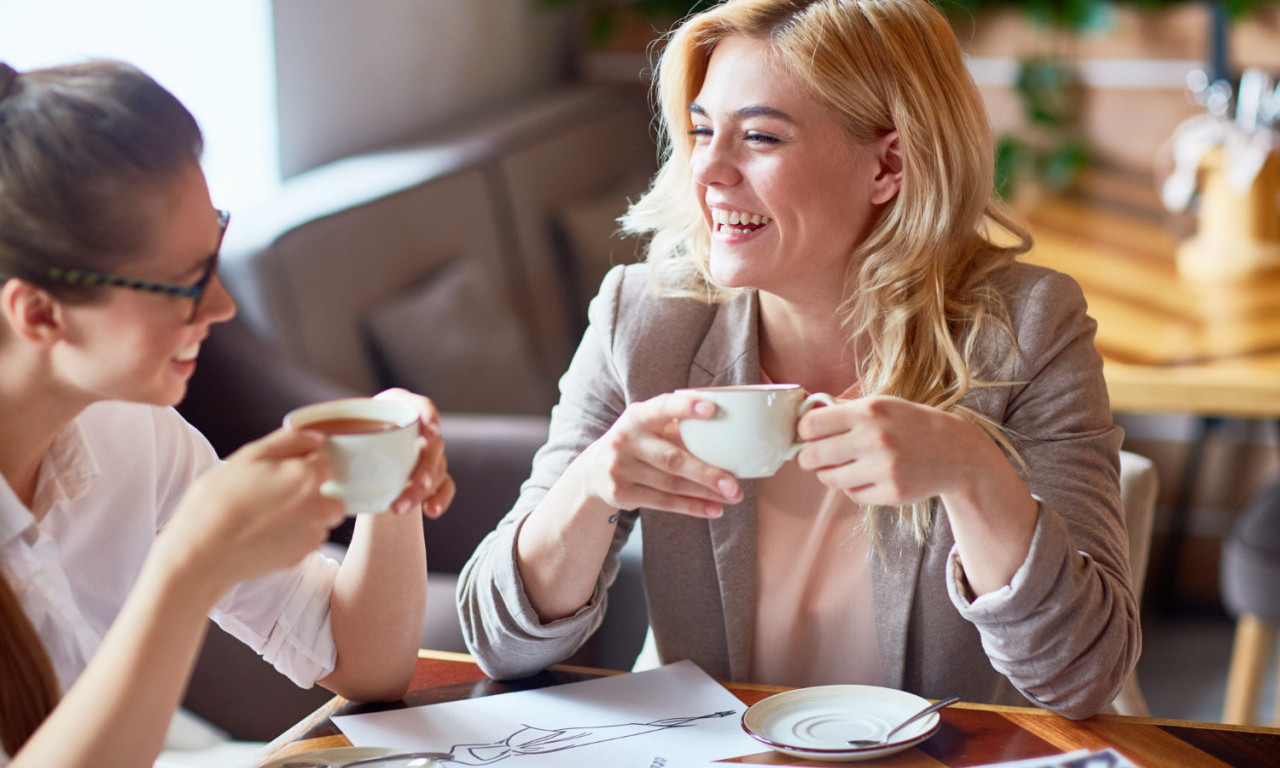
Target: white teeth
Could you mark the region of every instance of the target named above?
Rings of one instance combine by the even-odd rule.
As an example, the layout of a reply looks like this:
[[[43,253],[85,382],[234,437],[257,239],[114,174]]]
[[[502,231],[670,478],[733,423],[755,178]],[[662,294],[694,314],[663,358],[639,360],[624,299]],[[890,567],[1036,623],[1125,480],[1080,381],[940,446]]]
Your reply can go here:
[[[177,354],[174,359],[179,362],[186,362],[195,359],[199,353],[200,343],[195,343],[181,349]]]
[[[741,233],[746,233],[751,231],[745,227],[753,227],[762,226],[770,223],[771,219],[767,216],[740,211],[729,211],[717,208],[712,208],[711,213],[712,220],[715,225],[722,227],[737,227],[746,225],[734,231]]]

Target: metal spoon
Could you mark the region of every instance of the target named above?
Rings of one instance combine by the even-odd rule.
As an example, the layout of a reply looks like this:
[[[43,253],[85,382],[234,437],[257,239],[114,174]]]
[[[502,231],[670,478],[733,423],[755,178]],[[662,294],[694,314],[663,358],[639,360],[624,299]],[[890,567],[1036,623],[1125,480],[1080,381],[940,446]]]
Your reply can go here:
[[[850,739],[848,743],[858,749],[880,746],[888,743],[892,736],[906,726],[930,714],[959,701],[959,697],[955,696],[939,700],[918,712],[896,726],[879,739]]]

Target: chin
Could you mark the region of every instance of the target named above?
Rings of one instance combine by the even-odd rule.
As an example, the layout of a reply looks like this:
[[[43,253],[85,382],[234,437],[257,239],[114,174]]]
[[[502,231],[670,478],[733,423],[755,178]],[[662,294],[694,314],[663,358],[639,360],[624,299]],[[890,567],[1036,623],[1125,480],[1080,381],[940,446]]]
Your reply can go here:
[[[709,264],[709,273],[716,284],[728,288],[742,288],[751,287],[755,284],[750,278],[750,270],[737,259],[712,255]]]
[[[187,383],[183,381],[178,383],[170,382],[160,387],[149,396],[145,396],[138,399],[139,402],[162,407],[173,407],[178,405],[184,398],[187,392]]]

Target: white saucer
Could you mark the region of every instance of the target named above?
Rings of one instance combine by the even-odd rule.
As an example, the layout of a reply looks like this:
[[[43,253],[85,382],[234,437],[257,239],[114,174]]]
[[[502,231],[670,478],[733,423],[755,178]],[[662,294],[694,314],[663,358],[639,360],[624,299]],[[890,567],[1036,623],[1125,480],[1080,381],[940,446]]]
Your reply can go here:
[[[391,754],[397,751],[390,748],[380,747],[338,747],[306,751],[279,758],[257,767],[260,768],[278,768],[289,763],[312,764],[318,766],[323,766],[333,764],[339,764]]]
[[[861,685],[831,685],[802,688],[773,695],[754,704],[742,716],[742,727],[748,734],[776,751],[798,758],[852,761],[883,757],[909,748],[931,737],[941,725],[941,715],[933,713],[899,731],[892,742],[881,746],[856,748],[847,743],[852,739],[880,739],[899,723],[929,705],[928,700],[906,692],[882,687]]]

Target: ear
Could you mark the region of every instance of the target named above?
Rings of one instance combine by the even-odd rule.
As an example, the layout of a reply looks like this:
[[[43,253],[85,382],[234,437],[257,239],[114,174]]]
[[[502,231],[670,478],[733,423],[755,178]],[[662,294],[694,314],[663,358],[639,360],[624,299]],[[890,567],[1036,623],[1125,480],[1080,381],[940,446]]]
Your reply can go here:
[[[62,305],[47,291],[19,278],[9,278],[0,287],[0,314],[16,335],[33,343],[47,344],[61,337],[65,328],[65,319]]]
[[[892,200],[901,189],[903,177],[903,162],[899,134],[894,130],[873,144],[877,168],[873,181],[871,200],[872,204],[883,204]]]

